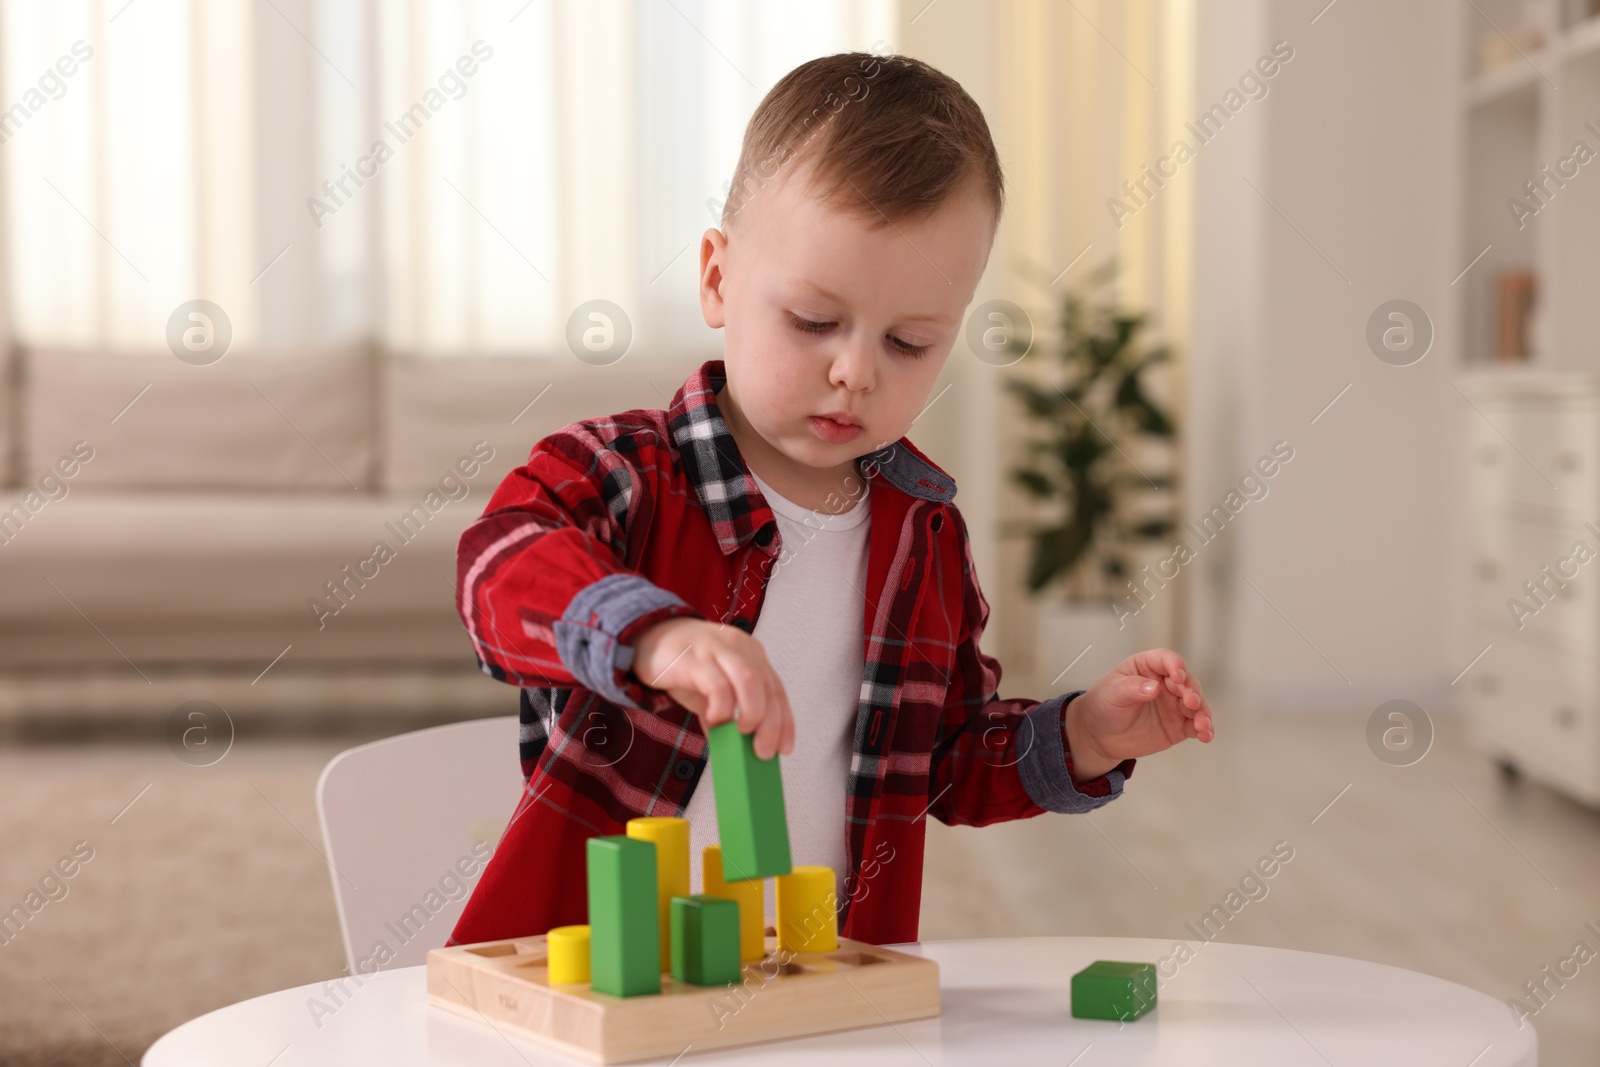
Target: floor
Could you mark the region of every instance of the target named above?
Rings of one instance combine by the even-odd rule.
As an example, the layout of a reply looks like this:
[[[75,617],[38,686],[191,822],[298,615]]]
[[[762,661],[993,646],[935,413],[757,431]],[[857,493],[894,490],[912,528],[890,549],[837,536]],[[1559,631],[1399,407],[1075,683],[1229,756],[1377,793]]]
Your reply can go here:
[[[1192,937],[1185,927],[1216,905],[1259,858],[1275,849],[1293,856],[1222,932],[1221,939],[1368,958],[1460,981],[1504,1000],[1572,951],[1587,919],[1600,924],[1600,815],[1528,782],[1507,786],[1492,767],[1465,746],[1458,723],[1438,721],[1435,746],[1421,762],[1401,769],[1380,762],[1366,748],[1363,721],[1343,718],[1234,718],[1210,747],[1191,742],[1140,763],[1123,799],[1093,816],[1043,818],[977,829],[930,825],[922,930],[925,939],[1032,934],[1081,934]],[[133,1064],[160,1033],[200,1013],[260,993],[335,976],[344,965],[311,791],[326,760],[362,738],[241,738],[223,760],[209,767],[188,767],[159,742],[41,743],[0,747],[0,807],[11,815],[0,861],[0,903],[9,910],[63,857],[91,855],[0,954],[0,1062],[37,1067]],[[1600,969],[1585,967],[1537,1016],[1544,1065],[1591,1064],[1600,1048]]]

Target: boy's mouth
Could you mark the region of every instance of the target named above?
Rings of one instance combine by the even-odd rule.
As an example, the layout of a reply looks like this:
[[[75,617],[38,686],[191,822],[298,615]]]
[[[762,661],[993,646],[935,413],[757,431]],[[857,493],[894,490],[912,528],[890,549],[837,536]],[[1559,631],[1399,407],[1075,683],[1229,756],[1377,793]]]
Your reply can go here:
[[[824,440],[835,444],[848,442],[861,434],[864,428],[858,417],[841,412],[837,412],[830,415],[812,416],[808,420],[814,431]]]

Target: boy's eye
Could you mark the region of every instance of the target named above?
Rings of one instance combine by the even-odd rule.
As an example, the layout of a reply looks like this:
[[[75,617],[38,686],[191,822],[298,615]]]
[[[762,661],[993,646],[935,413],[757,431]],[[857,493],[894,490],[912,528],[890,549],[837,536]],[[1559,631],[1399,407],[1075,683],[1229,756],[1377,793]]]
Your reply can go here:
[[[808,333],[819,334],[825,332],[833,327],[836,323],[825,321],[813,321],[791,313],[790,317],[796,329]],[[908,356],[919,357],[931,346],[927,345],[913,345],[889,334],[889,340],[897,350]]]
[[[805,332],[821,333],[832,327],[835,323],[829,322],[819,322],[803,318],[791,313],[790,317],[796,328]]]

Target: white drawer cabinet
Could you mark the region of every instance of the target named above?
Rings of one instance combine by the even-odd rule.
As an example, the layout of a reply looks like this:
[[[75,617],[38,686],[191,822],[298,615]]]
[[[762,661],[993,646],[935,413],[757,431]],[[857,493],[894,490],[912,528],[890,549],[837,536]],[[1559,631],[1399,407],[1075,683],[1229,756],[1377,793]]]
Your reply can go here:
[[[1596,690],[1593,668],[1574,657],[1517,641],[1495,641],[1492,648],[1464,679],[1476,742],[1496,758],[1509,760],[1522,771],[1592,804],[1600,803],[1600,721],[1594,713]]]
[[[1471,531],[1470,584],[1475,622],[1495,641],[1504,636],[1579,657],[1600,650],[1600,614],[1595,610],[1600,591],[1600,537],[1572,518],[1562,515],[1546,518],[1490,509],[1474,518]],[[1587,564],[1577,563],[1573,545],[1581,539],[1597,556]],[[1528,610],[1514,612],[1508,602],[1514,599]],[[1537,599],[1524,588],[1531,581]]]
[[[1498,395],[1476,395],[1463,388],[1478,409],[1472,421],[1471,458],[1475,487],[1482,500],[1525,504],[1535,508],[1555,508],[1592,517],[1600,487],[1600,394],[1583,389],[1570,377],[1560,379],[1571,392],[1536,394],[1525,385],[1508,385],[1513,378],[1525,382],[1522,375],[1488,375],[1478,380],[1485,383],[1504,378],[1499,387],[1519,390]]]
[[[1494,760],[1593,805],[1600,805],[1600,532],[1600,377],[1497,371],[1469,375],[1457,383],[1474,408],[1468,412],[1468,623],[1473,652],[1490,647],[1462,680],[1474,743]],[[1518,617],[1507,604],[1514,598],[1530,610]]]

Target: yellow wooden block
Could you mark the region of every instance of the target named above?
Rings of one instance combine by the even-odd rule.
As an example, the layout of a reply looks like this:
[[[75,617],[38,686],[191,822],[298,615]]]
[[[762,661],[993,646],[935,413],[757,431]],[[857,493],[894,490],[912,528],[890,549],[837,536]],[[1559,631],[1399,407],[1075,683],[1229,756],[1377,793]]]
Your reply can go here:
[[[625,831],[628,837],[652,842],[656,848],[657,890],[660,928],[660,955],[662,972],[671,969],[671,939],[670,902],[673,896],[690,896],[689,859],[689,821],[675,817],[640,817],[628,820]]]
[[[703,894],[730,899],[738,903],[740,919],[740,958],[742,962],[760,961],[765,957],[764,918],[764,879],[741,880],[730,883],[724,880],[720,845],[710,845],[703,850],[702,861]]]
[[[590,981],[590,927],[586,925],[569,925],[550,929],[547,935],[549,975],[549,981],[553,984],[565,984],[586,983]]]
[[[777,935],[779,947],[796,953],[834,952],[838,947],[836,883],[833,869],[821,866],[795,866],[790,874],[778,876],[776,881]]]

